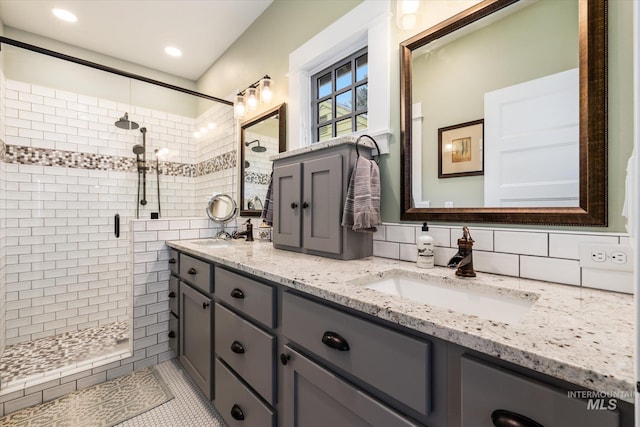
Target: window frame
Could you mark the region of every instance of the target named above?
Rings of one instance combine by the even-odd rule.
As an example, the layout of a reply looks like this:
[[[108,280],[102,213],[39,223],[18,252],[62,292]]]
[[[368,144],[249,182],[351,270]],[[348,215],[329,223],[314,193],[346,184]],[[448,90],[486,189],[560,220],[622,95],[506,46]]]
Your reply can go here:
[[[366,108],[358,110],[357,105],[357,88],[367,84],[367,96],[368,94],[368,46],[365,46],[330,66],[311,76],[311,97],[312,129],[311,144],[320,142],[319,129],[328,125],[331,125],[331,135],[328,139],[335,138],[337,136],[337,123],[349,119],[351,123],[350,134],[361,131],[368,128],[368,121],[365,129],[357,129],[357,117],[363,114],[368,114],[368,97]],[[351,91],[351,96],[352,108],[349,113],[336,117],[337,107],[337,97],[342,94]],[[336,72],[347,64],[351,64],[352,79],[350,84],[339,89],[335,89],[337,80]],[[331,118],[328,121],[318,122],[319,105],[327,100],[332,100]],[[331,76],[331,90],[329,94],[322,97],[318,97],[318,80],[328,74]],[[363,79],[357,81],[357,60],[367,55],[367,76]]]

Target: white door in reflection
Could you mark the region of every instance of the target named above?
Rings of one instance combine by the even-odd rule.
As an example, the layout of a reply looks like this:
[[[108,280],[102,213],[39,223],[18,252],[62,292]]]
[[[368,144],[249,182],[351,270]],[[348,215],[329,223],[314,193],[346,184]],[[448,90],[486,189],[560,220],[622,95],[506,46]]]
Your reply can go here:
[[[486,207],[579,207],[579,77],[577,68],[494,91],[485,94],[484,162],[485,166],[484,186]]]

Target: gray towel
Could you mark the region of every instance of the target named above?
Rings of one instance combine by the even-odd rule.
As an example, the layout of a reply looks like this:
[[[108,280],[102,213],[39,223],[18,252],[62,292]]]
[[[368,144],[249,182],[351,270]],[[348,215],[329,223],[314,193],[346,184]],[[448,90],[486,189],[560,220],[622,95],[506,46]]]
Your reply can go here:
[[[268,225],[273,225],[273,202],[272,195],[273,175],[272,171],[269,183],[261,216]]]
[[[375,233],[377,230],[377,226],[381,225],[380,206],[380,176],[378,167],[376,163],[363,157],[358,157],[356,164],[352,172],[350,180],[343,212],[342,226],[352,227],[354,231]]]

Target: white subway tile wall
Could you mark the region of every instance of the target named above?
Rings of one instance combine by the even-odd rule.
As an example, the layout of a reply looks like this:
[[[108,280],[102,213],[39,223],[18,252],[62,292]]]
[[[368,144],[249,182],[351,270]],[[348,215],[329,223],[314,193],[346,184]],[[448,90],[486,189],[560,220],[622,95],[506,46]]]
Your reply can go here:
[[[470,232],[474,242],[474,267],[476,271],[517,277],[528,278],[570,285],[588,287],[627,293],[633,293],[632,273],[580,268],[578,250],[580,242],[594,242],[628,244],[628,234],[618,233],[573,232],[546,230],[506,230],[502,228],[478,227],[470,227]],[[418,236],[423,233],[421,224],[406,224],[384,223],[374,235],[374,255],[387,258],[414,261],[415,257],[412,253]],[[430,225],[428,233],[434,238],[435,250],[435,263],[439,266],[446,266],[449,259],[457,252],[457,239],[462,236],[462,228],[458,226]]]
[[[28,406],[50,400],[63,394],[93,385],[163,361],[177,356],[169,350],[168,336],[169,326],[168,283],[170,272],[168,268],[169,250],[165,243],[165,239],[182,238],[190,233],[198,237],[211,237],[218,229],[218,225],[203,217],[191,218],[148,220],[132,220],[126,230],[128,234],[132,250],[127,256],[133,267],[133,309],[131,315],[133,327],[133,353],[106,356],[87,361],[52,372],[44,374],[39,378],[34,378],[25,383],[0,390],[0,416]],[[235,226],[235,222],[229,225]]]
[[[234,175],[235,158],[233,112],[231,107],[216,103],[198,118],[185,117],[6,79],[6,143],[11,149],[12,163],[1,163],[6,170],[6,238],[2,248],[6,249],[6,290],[6,303],[4,344],[8,345],[74,330],[127,319],[130,314],[130,288],[132,269],[128,255],[129,239],[128,222],[137,216],[149,219],[150,213],[160,211],[163,218],[202,216],[211,192],[233,191],[230,178]],[[113,123],[127,111],[131,120],[146,128],[147,162],[151,168],[146,177],[146,205],[140,205],[136,200],[144,194],[138,184],[133,145],[142,144],[142,133],[138,130],[123,130],[115,127]],[[193,130],[215,122],[215,128],[196,144]],[[120,239],[114,236],[114,214],[120,214]],[[160,176],[156,175],[156,160],[159,160]],[[160,206],[158,206],[158,181],[160,185]]]

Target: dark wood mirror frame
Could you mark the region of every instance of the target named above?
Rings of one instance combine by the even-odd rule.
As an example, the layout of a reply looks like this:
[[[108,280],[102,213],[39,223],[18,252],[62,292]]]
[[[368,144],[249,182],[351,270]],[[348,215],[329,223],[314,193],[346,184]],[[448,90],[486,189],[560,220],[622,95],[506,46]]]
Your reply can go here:
[[[283,103],[271,109],[266,111],[261,114],[246,121],[241,124],[241,135],[239,148],[240,194],[240,204],[241,208],[240,213],[241,216],[260,217],[262,210],[252,210],[244,209],[245,203],[244,197],[245,185],[245,181],[244,177],[245,171],[245,129],[246,129],[262,121],[274,116],[278,116],[279,125],[278,126],[278,148],[280,153],[286,150],[286,104]]]
[[[587,226],[607,226],[607,0],[579,0],[579,75],[580,97],[579,166],[580,170],[579,207],[521,208],[412,208],[411,158],[412,114],[412,51],[512,4],[520,0],[486,0],[405,41],[400,44],[401,146],[401,219],[411,221],[428,221],[533,224]]]

